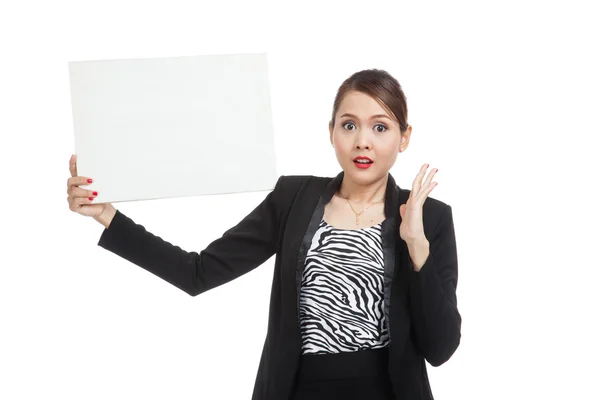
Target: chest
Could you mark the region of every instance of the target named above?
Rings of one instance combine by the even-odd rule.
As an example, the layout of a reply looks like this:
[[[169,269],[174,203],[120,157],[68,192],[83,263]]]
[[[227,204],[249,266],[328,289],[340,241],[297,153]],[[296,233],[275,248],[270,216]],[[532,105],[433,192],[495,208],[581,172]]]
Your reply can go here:
[[[335,196],[324,206],[323,218],[328,224],[339,229],[360,229],[373,226],[382,222],[385,218],[384,207],[384,203],[377,203],[372,205],[366,209],[352,206],[345,200]]]
[[[372,227],[381,223],[376,242],[369,248],[379,250],[370,258],[380,258],[377,268],[384,269],[377,274],[381,277],[382,295],[382,309],[387,326],[392,327],[389,310],[393,297],[396,310],[394,316],[400,321],[405,321],[406,315],[402,313],[402,306],[398,302],[405,292],[401,286],[392,296],[392,287],[403,280],[397,271],[402,271],[404,259],[398,231],[398,197],[396,192],[390,190],[388,201],[388,215],[385,214],[385,207],[383,203],[373,205],[359,215],[359,225],[356,224],[356,215],[345,200],[321,190],[314,190],[310,188],[299,191],[290,203],[290,209],[284,225],[278,264],[276,262],[275,279],[281,286],[275,305],[282,308],[282,315],[296,316],[294,325],[290,327],[297,339],[302,339],[299,334],[300,318],[300,295],[307,257],[311,257],[315,242],[315,236],[322,225],[322,221],[338,229],[358,229]],[[398,333],[402,338],[405,332],[390,329],[389,333],[390,341]],[[360,252],[365,258],[370,256],[366,253]]]

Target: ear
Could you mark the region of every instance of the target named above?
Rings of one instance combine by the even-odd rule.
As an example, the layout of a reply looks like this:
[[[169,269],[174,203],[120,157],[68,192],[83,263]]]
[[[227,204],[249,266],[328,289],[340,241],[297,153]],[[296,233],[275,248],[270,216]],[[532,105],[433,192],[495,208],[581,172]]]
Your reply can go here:
[[[405,151],[409,144],[412,131],[412,126],[408,125],[406,130],[402,133],[401,134],[401,140],[399,148],[399,152],[401,152]]]
[[[329,123],[330,141],[333,146],[333,126],[331,121]]]

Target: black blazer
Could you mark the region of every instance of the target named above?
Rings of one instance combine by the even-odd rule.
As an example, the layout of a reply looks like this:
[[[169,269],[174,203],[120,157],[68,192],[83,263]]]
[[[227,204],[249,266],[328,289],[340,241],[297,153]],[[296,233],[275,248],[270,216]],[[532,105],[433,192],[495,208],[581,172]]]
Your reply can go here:
[[[188,252],[155,236],[118,211],[108,228],[102,232],[98,245],[149,271],[189,294],[195,296],[232,280],[258,267],[275,254],[275,264],[270,303],[267,333],[258,369],[252,400],[286,400],[292,396],[301,354],[302,343],[299,325],[299,295],[303,264],[313,236],[323,215],[324,209],[342,182],[343,170],[335,178],[310,176],[280,176],[274,188],[251,213],[200,252]],[[407,201],[410,191],[399,188],[389,173],[384,210],[386,218],[382,225],[382,241],[384,256],[384,312],[390,336],[389,357],[389,374],[398,400],[433,400],[424,360],[437,367],[449,359],[460,344],[462,319],[457,307],[456,291],[458,274],[456,245],[451,206],[428,196],[423,205],[424,234],[430,243],[430,254],[419,273],[413,270],[406,243],[399,235],[399,206]]]

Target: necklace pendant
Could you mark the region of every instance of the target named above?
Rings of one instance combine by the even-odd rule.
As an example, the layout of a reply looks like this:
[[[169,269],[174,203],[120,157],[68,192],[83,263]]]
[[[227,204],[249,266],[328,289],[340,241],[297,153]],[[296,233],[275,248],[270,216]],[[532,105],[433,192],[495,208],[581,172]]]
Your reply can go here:
[[[356,224],[358,227],[359,223],[359,218],[357,215],[356,220]]]

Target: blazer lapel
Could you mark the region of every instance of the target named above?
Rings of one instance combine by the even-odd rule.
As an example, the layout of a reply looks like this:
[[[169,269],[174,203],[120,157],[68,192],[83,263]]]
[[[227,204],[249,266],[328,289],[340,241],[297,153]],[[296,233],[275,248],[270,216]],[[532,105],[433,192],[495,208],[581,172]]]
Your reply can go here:
[[[300,327],[300,296],[301,284],[305,261],[309,249],[312,242],[312,239],[318,228],[320,222],[324,214],[324,208],[336,192],[342,181],[344,173],[343,170],[323,188],[316,204],[312,210],[308,224],[304,233],[299,247],[296,268],[296,310],[298,325]],[[310,210],[309,206],[303,212],[308,217]]]
[[[399,190],[392,175],[388,173],[388,179],[386,191],[384,211],[386,218],[382,225],[382,245],[384,261],[384,277],[383,281],[384,303],[384,312],[387,323],[388,331],[391,341],[392,337],[390,319],[390,310],[392,284],[396,270],[397,256],[402,257],[403,248],[400,243],[399,230],[400,219],[399,210]]]

